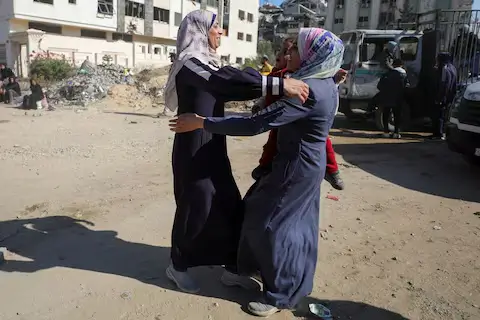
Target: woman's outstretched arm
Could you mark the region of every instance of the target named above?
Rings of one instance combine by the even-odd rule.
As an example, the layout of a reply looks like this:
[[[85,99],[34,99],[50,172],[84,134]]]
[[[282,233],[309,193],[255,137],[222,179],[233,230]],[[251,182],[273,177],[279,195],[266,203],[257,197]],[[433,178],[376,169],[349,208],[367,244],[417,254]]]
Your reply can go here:
[[[285,80],[277,77],[263,76],[257,71],[251,68],[247,68],[243,71],[229,66],[223,67],[219,69],[203,63],[195,58],[190,58],[184,65],[177,75],[179,77],[189,85],[208,92],[217,97],[225,101],[241,101],[259,98],[266,95],[281,96],[285,95],[290,96],[297,96],[302,99],[306,98],[308,94],[308,86],[302,82],[291,79]]]
[[[199,116],[195,114],[182,114],[176,119],[170,120],[170,126],[172,130],[178,133],[187,132],[202,128],[210,132],[218,134],[236,136],[253,136],[298,120],[307,116],[315,104],[315,100],[310,96],[304,104],[298,98],[284,98],[278,101],[252,116],[248,117],[233,116],[218,118],[213,117],[205,118]]]

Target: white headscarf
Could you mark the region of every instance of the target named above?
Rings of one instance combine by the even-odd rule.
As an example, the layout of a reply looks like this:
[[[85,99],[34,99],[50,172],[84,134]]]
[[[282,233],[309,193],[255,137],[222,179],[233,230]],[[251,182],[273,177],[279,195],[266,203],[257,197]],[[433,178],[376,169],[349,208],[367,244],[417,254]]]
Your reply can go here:
[[[179,28],[177,36],[177,57],[172,66],[166,86],[165,93],[165,101],[166,107],[172,111],[176,111],[178,107],[178,98],[176,88],[176,76],[188,60],[192,58],[196,58],[206,65],[210,65],[214,68],[218,68],[220,64],[220,60],[215,51],[209,46],[208,37],[209,31],[216,19],[216,15],[212,12],[204,10],[196,10],[189,13],[182,21]]]

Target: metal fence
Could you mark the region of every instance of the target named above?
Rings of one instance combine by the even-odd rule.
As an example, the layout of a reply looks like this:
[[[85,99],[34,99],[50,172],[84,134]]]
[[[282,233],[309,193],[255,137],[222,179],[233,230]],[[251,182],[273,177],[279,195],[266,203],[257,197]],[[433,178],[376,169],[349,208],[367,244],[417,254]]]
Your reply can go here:
[[[459,82],[464,83],[471,81],[476,81],[480,73],[480,10],[434,10],[417,15],[417,20],[415,24],[416,29],[424,32],[424,38],[432,38],[435,42],[435,53],[442,52],[449,52],[452,56],[454,65],[456,66],[459,77]]]

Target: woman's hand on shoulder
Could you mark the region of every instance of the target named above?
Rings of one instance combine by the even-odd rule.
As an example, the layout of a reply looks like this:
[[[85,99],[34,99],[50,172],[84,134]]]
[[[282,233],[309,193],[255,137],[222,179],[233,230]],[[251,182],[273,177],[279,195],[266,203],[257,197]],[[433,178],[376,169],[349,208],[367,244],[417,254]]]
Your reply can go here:
[[[307,99],[309,95],[309,86],[304,82],[300,80],[290,78],[288,79],[284,79],[284,92],[286,96],[293,98],[298,98],[304,103]]]
[[[188,132],[203,128],[205,118],[198,115],[194,113],[184,113],[173,119],[169,121],[170,130],[177,133],[181,133]]]

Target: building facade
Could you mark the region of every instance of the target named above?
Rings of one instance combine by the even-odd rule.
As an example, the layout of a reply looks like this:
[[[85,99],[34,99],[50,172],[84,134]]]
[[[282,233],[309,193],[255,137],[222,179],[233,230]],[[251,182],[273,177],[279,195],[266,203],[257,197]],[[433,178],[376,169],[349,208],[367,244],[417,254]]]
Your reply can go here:
[[[91,0],[87,1],[77,0],[0,0],[0,62],[5,62],[21,76],[27,76],[29,63],[35,53],[45,51],[60,54],[77,65],[88,59],[100,64],[104,56],[113,57],[113,62],[130,67],[162,66],[169,64],[169,54],[176,51],[176,37],[180,23],[185,15],[205,5],[207,9],[218,14],[219,6],[218,0]],[[244,59],[256,55],[258,20],[258,0],[242,0],[220,5],[224,13],[220,18],[226,30],[219,53],[229,63],[243,63]]]
[[[398,19],[405,20],[405,15],[409,15],[406,20],[415,19],[415,14],[425,12],[436,9],[472,9],[472,0],[372,0],[330,0],[328,3],[325,25],[326,28],[340,34],[343,30],[362,29],[383,29],[396,28]]]

